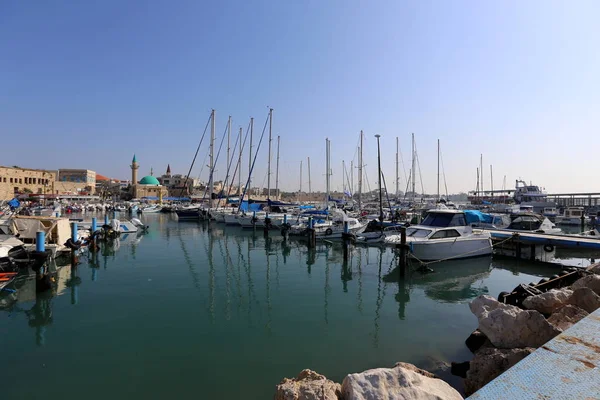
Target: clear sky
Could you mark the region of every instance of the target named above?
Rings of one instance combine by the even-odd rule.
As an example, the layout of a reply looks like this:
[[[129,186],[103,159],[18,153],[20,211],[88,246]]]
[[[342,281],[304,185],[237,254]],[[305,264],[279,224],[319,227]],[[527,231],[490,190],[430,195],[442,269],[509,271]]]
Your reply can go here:
[[[376,133],[381,134],[383,168],[389,190],[394,191],[395,139],[398,135],[406,170],[410,167],[410,132],[415,133],[423,185],[426,192],[436,192],[436,140],[440,139],[449,193],[474,189],[477,165],[483,153],[485,188],[489,187],[489,166],[493,163],[495,188],[501,188],[504,176],[509,187],[520,177],[545,187],[549,192],[600,191],[597,174],[600,139],[600,50],[599,1],[336,1],[132,1],[111,0],[95,1],[0,1],[0,135],[3,149],[0,164],[39,168],[87,168],[112,177],[129,178],[132,154],[137,153],[141,175],[162,173],[169,162],[174,173],[186,173],[211,109],[216,109],[217,138],[221,136],[231,114],[235,133],[253,115],[258,138],[270,107],[274,108],[273,133],[281,136],[280,188],[298,191],[300,160],[304,160],[304,190],[308,188],[306,157],[311,157],[313,189],[325,189],[325,136],[332,140],[332,188],[341,190],[342,160],[357,162],[356,147],[361,128],[365,133],[364,155],[368,180],[373,189],[377,180]],[[255,181],[259,186],[265,181],[267,158],[265,141],[256,164]],[[207,150],[204,145],[192,175],[198,175]],[[226,168],[222,154],[215,178],[222,178]],[[400,188],[406,185],[402,171]],[[245,157],[243,175],[248,171]]]

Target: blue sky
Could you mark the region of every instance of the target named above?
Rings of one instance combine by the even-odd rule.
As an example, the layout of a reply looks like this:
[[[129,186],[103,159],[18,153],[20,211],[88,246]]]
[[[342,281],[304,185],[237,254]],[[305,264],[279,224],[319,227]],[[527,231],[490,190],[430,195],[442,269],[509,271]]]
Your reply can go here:
[[[255,116],[257,135],[261,130],[270,107],[274,108],[273,135],[281,135],[280,188],[298,190],[300,160],[311,159],[313,189],[324,189],[325,137],[332,139],[332,188],[341,188],[341,162],[355,159],[359,131],[364,129],[366,174],[372,189],[377,182],[375,133],[381,134],[383,171],[390,191],[394,184],[395,139],[398,135],[407,170],[410,163],[410,132],[415,133],[423,185],[426,192],[436,192],[436,141],[440,138],[448,191],[455,192],[474,189],[479,158],[483,152],[486,188],[489,184],[489,165],[493,163],[495,188],[500,188],[505,175],[508,187],[519,177],[543,186],[550,192],[598,190],[595,180],[600,136],[600,101],[599,2],[590,1],[565,2],[551,1],[503,2],[445,1],[282,1],[278,2],[122,1],[96,1],[0,2],[0,132],[4,149],[0,164],[39,168],[88,168],[112,177],[129,178],[131,155],[136,152],[143,174],[163,172],[169,162],[174,173],[186,173],[211,109],[216,109],[217,138],[222,134],[230,114],[235,132]],[[254,180],[259,185],[266,181],[266,142],[258,157]],[[223,177],[225,169],[223,155],[216,176]],[[303,187],[308,187],[306,168]],[[193,174],[200,173],[200,161]]]

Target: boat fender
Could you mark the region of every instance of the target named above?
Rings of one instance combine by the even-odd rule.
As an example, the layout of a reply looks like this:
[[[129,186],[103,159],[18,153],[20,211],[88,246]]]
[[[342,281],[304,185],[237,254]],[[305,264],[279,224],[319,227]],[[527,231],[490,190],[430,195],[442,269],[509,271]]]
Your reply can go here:
[[[543,248],[545,252],[552,252],[554,250],[554,246],[552,245],[547,244],[546,246],[545,244]]]
[[[331,228],[327,228],[325,232],[325,235],[329,236],[330,234],[331,236],[333,232]]]

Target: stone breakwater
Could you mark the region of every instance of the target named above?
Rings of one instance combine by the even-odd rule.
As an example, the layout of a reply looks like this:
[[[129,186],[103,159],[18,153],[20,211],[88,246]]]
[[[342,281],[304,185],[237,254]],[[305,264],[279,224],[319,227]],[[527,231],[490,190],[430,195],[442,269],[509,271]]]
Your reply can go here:
[[[475,355],[470,362],[452,364],[452,372],[464,378],[465,393],[469,396],[540,347],[600,307],[600,264],[588,270],[589,274],[580,278],[570,286],[552,290],[525,298],[521,307],[500,303],[494,298],[484,295],[478,297],[470,303],[470,309],[477,318],[479,323],[478,329],[472,333],[466,341],[466,345]]]
[[[589,274],[575,281],[571,286],[555,289],[525,298],[520,307],[502,303],[487,295],[479,296],[470,303],[470,310],[478,318],[479,327],[464,342],[474,355],[471,361],[460,363],[452,363],[452,373],[464,378],[464,389],[467,396],[472,394],[550,340],[600,307],[600,264],[588,269]],[[407,399],[452,400],[464,398],[454,388],[433,374],[410,364],[399,362],[392,368],[379,368],[347,375],[341,384],[333,382],[322,375],[310,370],[304,370],[294,379],[285,378],[276,388],[275,400],[364,400]]]

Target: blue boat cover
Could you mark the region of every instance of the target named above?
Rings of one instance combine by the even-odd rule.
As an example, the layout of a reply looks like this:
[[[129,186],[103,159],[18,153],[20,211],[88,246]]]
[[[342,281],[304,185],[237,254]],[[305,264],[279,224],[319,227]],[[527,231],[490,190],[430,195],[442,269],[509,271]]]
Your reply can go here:
[[[464,210],[466,220],[468,224],[487,223],[492,224],[493,222],[493,216],[489,214],[483,213],[481,211],[477,210]]]
[[[14,198],[7,203],[11,208],[13,210],[19,207],[20,205],[20,203],[18,199],[16,198]]]
[[[249,205],[248,201],[242,201],[242,202],[240,206],[240,210],[245,212],[252,211],[260,211],[262,208],[263,204],[261,203],[250,203]]]

